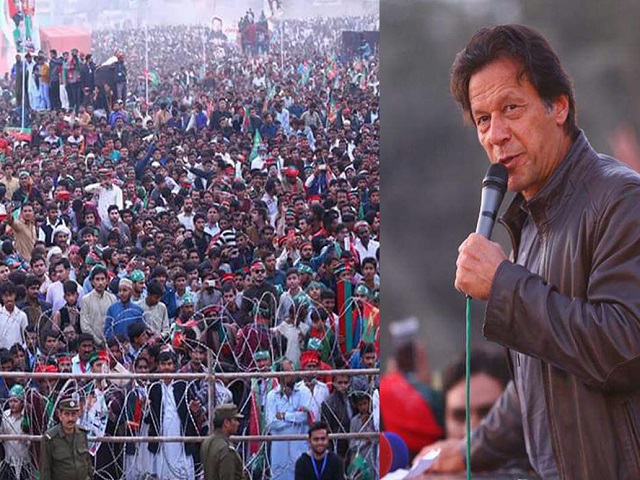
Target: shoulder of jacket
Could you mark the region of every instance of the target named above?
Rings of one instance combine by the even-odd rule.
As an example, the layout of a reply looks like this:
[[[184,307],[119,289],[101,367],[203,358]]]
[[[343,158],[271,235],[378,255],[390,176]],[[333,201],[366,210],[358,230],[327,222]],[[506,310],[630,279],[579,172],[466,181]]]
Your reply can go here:
[[[59,431],[60,427],[61,426],[57,425],[47,430],[44,434],[44,438],[49,441],[59,435]]]

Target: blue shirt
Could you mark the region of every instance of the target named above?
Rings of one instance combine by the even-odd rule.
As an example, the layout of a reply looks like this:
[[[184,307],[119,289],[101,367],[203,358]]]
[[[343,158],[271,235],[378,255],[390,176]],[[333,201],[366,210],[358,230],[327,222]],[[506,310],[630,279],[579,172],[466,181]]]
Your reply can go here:
[[[107,317],[105,323],[105,336],[107,340],[117,335],[121,335],[128,339],[128,328],[130,324],[143,320],[143,312],[142,308],[130,301],[124,304],[120,301],[110,306],[107,312]]]

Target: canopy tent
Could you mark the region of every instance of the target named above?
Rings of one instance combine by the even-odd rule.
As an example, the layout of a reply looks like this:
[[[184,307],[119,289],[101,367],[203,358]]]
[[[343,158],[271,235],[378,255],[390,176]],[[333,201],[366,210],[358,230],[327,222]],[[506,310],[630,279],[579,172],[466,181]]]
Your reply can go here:
[[[40,33],[41,49],[46,52],[53,48],[57,50],[59,54],[65,51],[69,51],[73,48],[77,48],[81,52],[90,53],[91,49],[91,31],[83,27],[73,26],[49,26],[47,27],[40,27]]]

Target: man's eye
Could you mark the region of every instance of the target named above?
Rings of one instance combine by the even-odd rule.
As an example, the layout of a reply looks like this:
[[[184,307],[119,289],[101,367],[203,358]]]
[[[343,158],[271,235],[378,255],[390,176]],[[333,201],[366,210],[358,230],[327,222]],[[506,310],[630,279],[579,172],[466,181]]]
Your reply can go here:
[[[476,119],[476,124],[479,126],[485,124],[489,121],[489,117],[488,115],[484,115],[479,117]]]

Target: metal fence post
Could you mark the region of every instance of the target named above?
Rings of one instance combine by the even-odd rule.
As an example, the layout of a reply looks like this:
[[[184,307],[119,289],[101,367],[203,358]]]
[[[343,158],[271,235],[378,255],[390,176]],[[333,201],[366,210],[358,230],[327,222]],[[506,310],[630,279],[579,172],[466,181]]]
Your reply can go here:
[[[208,385],[208,399],[207,403],[208,415],[208,421],[209,435],[213,434],[214,426],[214,406],[215,384],[215,380],[213,364],[214,362],[213,356],[213,352],[209,349],[207,351],[207,365],[208,375],[207,379]]]

